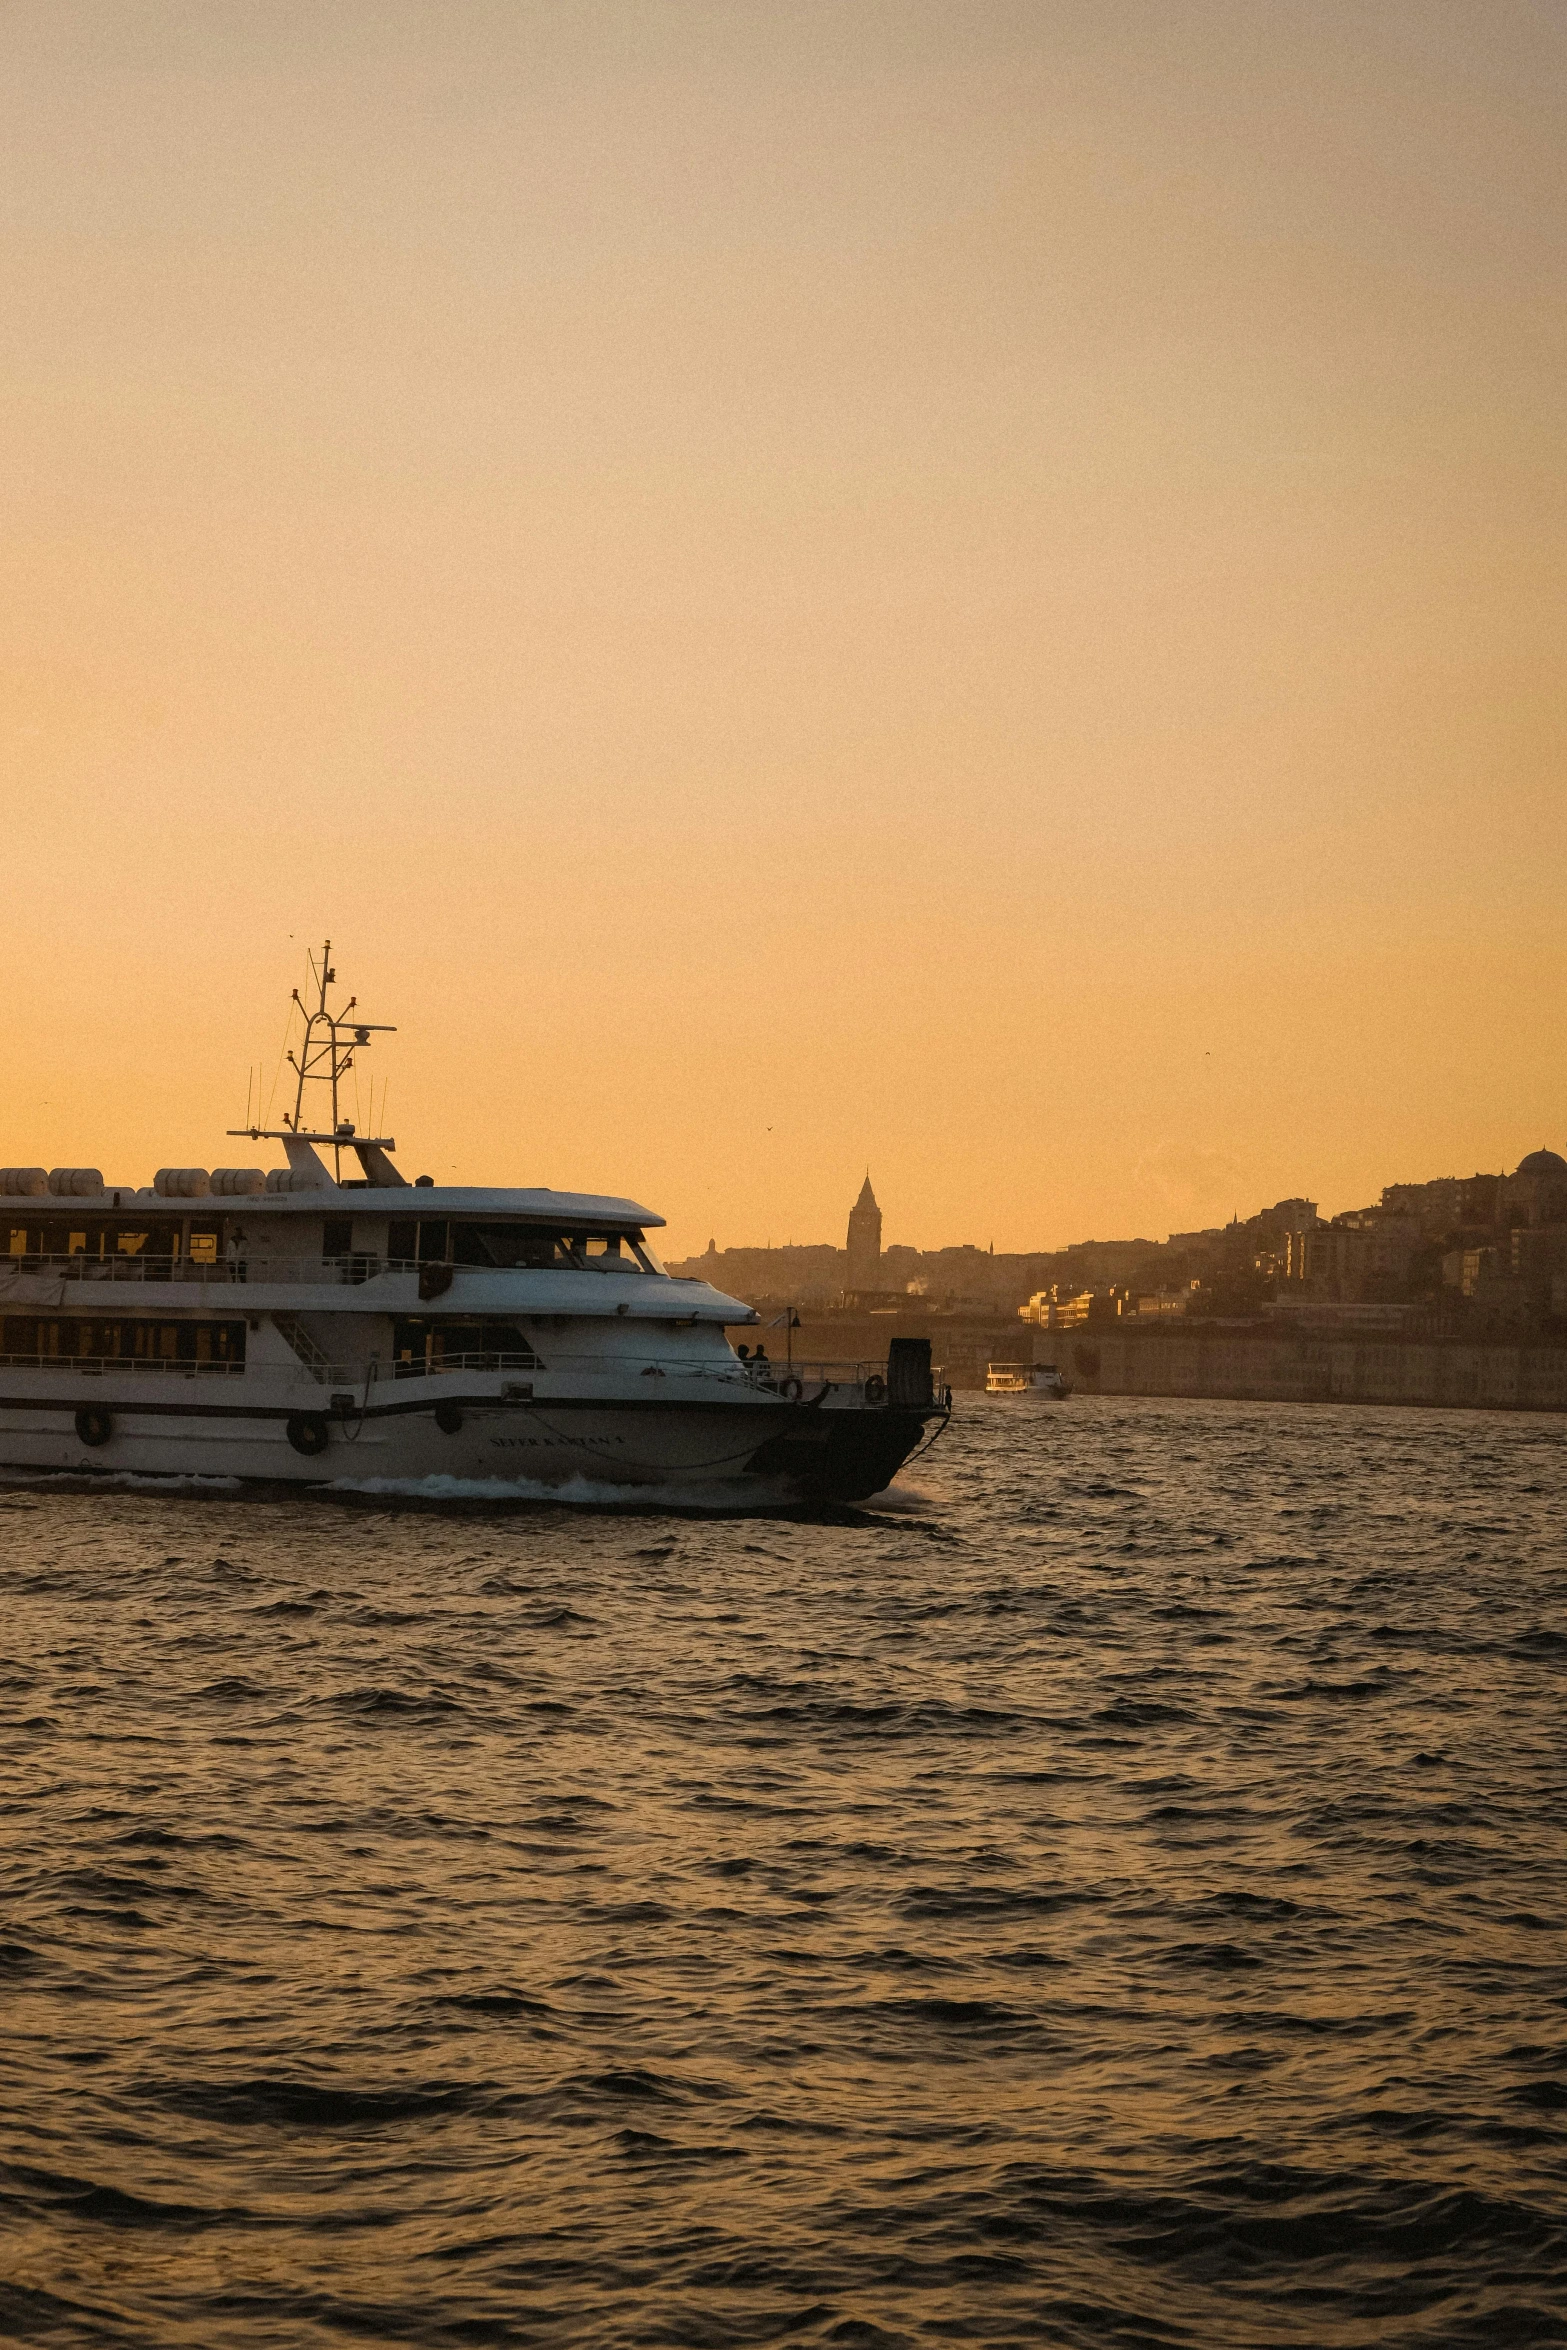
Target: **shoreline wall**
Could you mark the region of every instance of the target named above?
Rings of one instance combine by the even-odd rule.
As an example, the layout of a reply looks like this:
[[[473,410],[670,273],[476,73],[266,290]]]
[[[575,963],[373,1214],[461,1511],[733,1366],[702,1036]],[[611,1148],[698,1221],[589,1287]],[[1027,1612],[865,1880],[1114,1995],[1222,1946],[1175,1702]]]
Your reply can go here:
[[[804,1315],[792,1349],[799,1360],[883,1360],[893,1335],[929,1336],[936,1375],[960,1391],[983,1391],[987,1361],[1056,1362],[1077,1390],[1088,1394],[1422,1405],[1567,1413],[1567,1346],[1505,1341],[1415,1338],[1393,1333],[1334,1333],[1186,1325],[1142,1329],[1110,1326],[1043,1332],[1014,1319],[899,1315]],[[774,1361],[784,1358],[787,1340],[781,1329],[762,1333]]]
[[[1138,1334],[1108,1330],[1078,1333],[1062,1350],[1067,1373],[1084,1393],[1453,1406],[1491,1409],[1567,1412],[1567,1347],[1391,1337],[1256,1333]]]

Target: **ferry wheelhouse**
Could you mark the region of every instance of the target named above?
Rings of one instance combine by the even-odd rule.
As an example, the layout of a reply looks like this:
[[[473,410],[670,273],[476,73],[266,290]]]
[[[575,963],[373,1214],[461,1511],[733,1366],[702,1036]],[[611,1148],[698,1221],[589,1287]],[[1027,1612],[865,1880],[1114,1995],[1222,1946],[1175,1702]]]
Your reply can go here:
[[[819,1364],[739,1358],[727,1330],[758,1323],[754,1310],[700,1281],[669,1276],[649,1236],[664,1220],[627,1198],[541,1189],[442,1186],[399,1173],[391,1136],[361,1135],[339,1113],[341,1085],[378,1030],[349,1003],[331,1012],[330,944],[312,966],[311,1001],[294,998],[302,1024],[292,1117],[231,1131],[282,1145],[281,1168],[161,1169],[150,1187],[110,1186],[96,1169],[0,1168],[0,1469],[411,1485],[450,1480],[554,1487],[681,1488],[743,1501],[781,1494],[852,1502],[881,1490],[951,1407],[932,1387],[928,1343],[896,1340],[886,1363]],[[305,1115],[311,1086],[330,1093],[330,1116],[317,1127]]]

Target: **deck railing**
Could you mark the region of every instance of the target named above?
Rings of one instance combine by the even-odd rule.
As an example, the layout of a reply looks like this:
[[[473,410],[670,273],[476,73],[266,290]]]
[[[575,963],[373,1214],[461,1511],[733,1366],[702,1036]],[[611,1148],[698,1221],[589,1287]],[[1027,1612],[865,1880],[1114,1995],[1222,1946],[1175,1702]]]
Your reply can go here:
[[[761,1366],[687,1357],[592,1353],[561,1354],[552,1348],[547,1363],[531,1352],[487,1350],[448,1354],[428,1363],[335,1363],[301,1331],[287,1330],[298,1364],[57,1354],[0,1354],[0,1369],[71,1371],[96,1375],[153,1372],[186,1377],[266,1375],[297,1368],[320,1387],[351,1395],[362,1408],[380,1382],[461,1374],[506,1376],[530,1382],[542,1370],[578,1377],[633,1375],[650,1380],[674,1379],[745,1389],[792,1402],[819,1403],[833,1397],[873,1404],[885,1400],[886,1361],[768,1362]],[[950,1391],[937,1383],[932,1400],[939,1407],[950,1400]]]
[[[334,1257],[281,1258],[244,1255],[216,1261],[145,1251],[98,1256],[82,1251],[66,1254],[12,1254],[0,1256],[0,1290],[7,1272],[84,1283],[191,1283],[203,1286],[274,1282],[290,1285],[332,1286],[363,1283],[385,1270],[417,1270],[414,1266],[390,1265],[371,1253]]]
[[[87,1356],[60,1354],[0,1353],[0,1368],[36,1371],[72,1371],[98,1374],[128,1372],[154,1372],[188,1376],[237,1376],[245,1373],[245,1361],[200,1361],[178,1358],[122,1356]]]
[[[429,1268],[414,1260],[385,1258],[371,1251],[335,1256],[279,1257],[244,1251],[213,1261],[144,1250],[136,1253],[0,1254],[0,1287],[6,1272],[85,1282],[172,1282],[220,1285],[235,1283],[327,1286],[360,1285],[385,1273],[417,1274]],[[594,1272],[596,1266],[499,1267],[441,1265],[444,1273],[549,1270]],[[631,1262],[613,1266],[615,1272],[655,1280]]]

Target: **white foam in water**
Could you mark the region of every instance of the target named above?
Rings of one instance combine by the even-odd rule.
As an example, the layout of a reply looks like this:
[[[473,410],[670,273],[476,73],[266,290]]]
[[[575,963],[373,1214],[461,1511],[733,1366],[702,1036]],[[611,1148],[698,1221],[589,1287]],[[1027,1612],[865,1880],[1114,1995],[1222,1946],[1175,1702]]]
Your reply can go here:
[[[720,1486],[657,1484],[630,1486],[576,1477],[558,1485],[524,1478],[469,1479],[433,1472],[419,1479],[376,1478],[290,1481],[287,1489],[304,1494],[352,1494],[418,1501],[539,1503],[594,1509],[666,1508],[728,1515],[809,1507],[798,1491],[782,1481],[750,1480],[742,1493],[731,1483]],[[154,1493],[231,1494],[259,1482],[225,1475],[157,1474],[91,1469],[7,1470],[0,1482],[7,1486],[64,1486],[92,1490],[108,1489]],[[934,1505],[929,1497],[895,1486],[857,1506],[876,1510],[924,1512]]]
[[[413,1499],[446,1500],[529,1500],[588,1503],[597,1506],[628,1499],[645,1498],[645,1492],[629,1493],[627,1488],[576,1477],[560,1485],[524,1478],[468,1478],[437,1472],[417,1478],[374,1477],[332,1479],[324,1490]]]
[[[858,1506],[879,1512],[914,1512],[924,1515],[937,1505],[935,1496],[913,1487],[895,1483]]]
[[[4,1471],[2,1480],[5,1485],[47,1486],[65,1484],[96,1489],[107,1488],[165,1493],[185,1491],[224,1493],[240,1490],[246,1481],[238,1477],[194,1474],[152,1474],[120,1470],[92,1469],[34,1470],[15,1468]]]
[[[521,1478],[464,1478],[437,1472],[415,1479],[375,1478],[334,1480],[313,1490],[385,1496],[394,1499],[444,1501],[522,1501],[599,1509],[660,1507],[734,1513],[737,1509],[774,1508],[799,1497],[759,1480],[740,1494],[734,1486],[652,1484],[629,1486],[576,1477],[559,1484]]]

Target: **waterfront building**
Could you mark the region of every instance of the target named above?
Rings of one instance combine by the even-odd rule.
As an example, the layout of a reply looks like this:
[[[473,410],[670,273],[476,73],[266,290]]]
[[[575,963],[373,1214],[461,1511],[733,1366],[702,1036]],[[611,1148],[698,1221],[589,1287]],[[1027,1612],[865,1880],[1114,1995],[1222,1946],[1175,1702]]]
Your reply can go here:
[[[1065,1329],[1081,1326],[1089,1321],[1097,1293],[1087,1289],[1072,1293],[1063,1285],[1057,1284],[1033,1295],[1024,1306],[1018,1309],[1019,1318],[1036,1324],[1043,1329]]]
[[[1143,1294],[1128,1302],[1130,1317],[1142,1322],[1167,1320],[1185,1317],[1195,1294],[1200,1291],[1200,1283],[1193,1282],[1180,1289],[1162,1288],[1151,1294]]]

